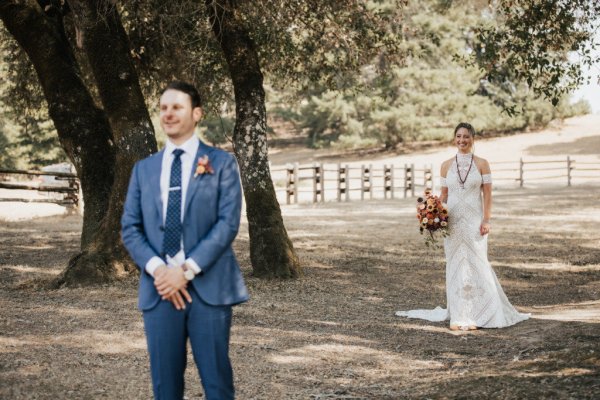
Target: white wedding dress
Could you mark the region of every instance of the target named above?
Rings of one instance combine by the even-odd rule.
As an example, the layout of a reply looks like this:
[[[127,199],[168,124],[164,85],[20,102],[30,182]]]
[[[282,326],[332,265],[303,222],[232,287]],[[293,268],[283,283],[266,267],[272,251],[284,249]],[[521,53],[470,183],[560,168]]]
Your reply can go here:
[[[529,318],[530,314],[519,313],[509,302],[487,258],[487,235],[482,236],[479,231],[483,216],[481,188],[483,183],[491,183],[491,175],[481,175],[474,162],[467,176],[473,154],[464,155],[459,153],[457,157],[462,179],[466,178],[463,189],[460,183],[455,160],[449,170],[446,179],[441,178],[441,184],[448,187],[448,195],[449,235],[444,241],[446,261],[446,282],[447,310],[440,307],[430,310],[396,311],[398,316],[436,321],[450,320],[450,325],[463,327],[474,326],[484,328],[496,328],[507,327]]]

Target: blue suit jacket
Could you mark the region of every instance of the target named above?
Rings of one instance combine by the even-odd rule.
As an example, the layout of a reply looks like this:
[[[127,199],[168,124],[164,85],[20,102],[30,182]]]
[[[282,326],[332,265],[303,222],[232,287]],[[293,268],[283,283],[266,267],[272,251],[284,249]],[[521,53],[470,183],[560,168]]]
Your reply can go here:
[[[186,258],[191,257],[202,269],[202,274],[195,277],[191,283],[198,294],[206,303],[214,305],[232,305],[246,301],[248,294],[243,278],[231,246],[239,228],[241,208],[241,188],[237,163],[234,157],[225,151],[208,146],[200,142],[185,200],[183,226],[183,245]],[[164,149],[157,153],[137,162],[132,171],[122,219],[122,237],[124,244],[134,261],[141,270],[138,305],[141,310],[149,310],[156,306],[161,299],[154,285],[154,279],[144,270],[147,263],[154,255],[165,259],[162,249],[164,233],[160,187],[160,176]],[[215,173],[194,176],[198,157],[207,156]]]

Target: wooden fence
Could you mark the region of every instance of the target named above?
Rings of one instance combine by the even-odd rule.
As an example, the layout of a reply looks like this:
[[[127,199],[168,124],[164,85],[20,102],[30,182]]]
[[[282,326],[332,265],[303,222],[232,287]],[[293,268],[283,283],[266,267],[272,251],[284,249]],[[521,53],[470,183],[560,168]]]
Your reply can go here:
[[[502,182],[511,181],[516,183],[521,188],[525,187],[526,183],[531,184],[538,184],[550,181],[568,186],[572,186],[572,184],[581,182],[592,183],[592,184],[600,182],[600,162],[581,161],[577,161],[570,156],[566,156],[565,158],[561,159],[534,161],[526,161],[521,157],[518,162],[512,161],[495,162],[492,164],[493,180]]]
[[[53,194],[59,194],[59,196],[54,196],[47,198],[30,198],[8,197],[0,198],[0,202],[7,201],[50,203],[65,205],[75,208],[79,208],[81,203],[80,186],[79,180],[75,174],[71,173],[44,171],[26,170],[14,170],[0,169],[0,189],[23,190],[28,190]],[[32,177],[41,177],[43,176],[49,176],[54,178],[48,182],[42,181],[35,181]]]
[[[434,178],[432,165],[416,168],[414,164],[407,164],[403,166],[391,165],[375,166],[371,165],[353,166],[339,164],[334,166],[325,164],[301,165],[295,164],[282,168],[272,169],[272,173],[285,172],[285,199],[287,204],[296,203],[309,197],[313,203],[322,202],[327,200],[348,201],[353,199],[396,198],[400,192],[403,197],[414,196],[418,188],[432,187]]]
[[[280,201],[285,200],[286,204],[305,202],[346,201],[378,198],[389,199],[419,195],[427,188],[435,189],[434,166],[430,164],[417,168],[414,164],[394,165],[334,165],[322,164],[303,165],[295,164],[271,169]],[[517,161],[505,161],[492,163],[493,182],[501,186],[515,186],[523,188],[527,185],[544,184],[551,181],[557,184],[570,186],[575,182],[600,182],[600,162],[577,161],[569,156],[561,159],[538,161],[527,161],[522,158]],[[284,199],[280,196],[284,190]]]
[[[418,167],[413,164],[396,165],[392,164],[375,165],[322,164],[303,165],[295,164],[271,169],[279,200],[288,204],[303,202],[348,201],[353,200],[406,198],[421,194],[427,188],[435,189],[434,171],[440,170],[431,164]],[[567,155],[566,158],[540,161],[527,161],[522,158],[517,161],[504,161],[491,163],[494,186],[509,186],[522,187],[539,184],[545,185],[549,183],[570,186],[576,183],[600,184],[600,162],[586,161],[578,161]],[[14,170],[0,170],[0,188],[9,189],[31,190],[62,194],[55,198],[0,198],[0,201],[14,201],[55,203],[79,207],[81,202],[79,181],[74,173]],[[32,176],[53,176],[57,182],[66,181],[64,185],[38,183],[31,180]],[[16,176],[27,176],[29,181],[19,181]]]

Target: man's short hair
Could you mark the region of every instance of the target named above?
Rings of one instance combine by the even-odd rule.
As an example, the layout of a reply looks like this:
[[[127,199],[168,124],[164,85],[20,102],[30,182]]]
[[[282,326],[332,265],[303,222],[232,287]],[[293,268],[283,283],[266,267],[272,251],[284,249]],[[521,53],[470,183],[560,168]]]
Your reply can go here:
[[[169,83],[161,92],[161,96],[168,90],[175,90],[180,91],[189,95],[191,99],[192,110],[197,107],[202,107],[202,100],[198,90],[197,90],[195,86],[187,82],[175,80]]]

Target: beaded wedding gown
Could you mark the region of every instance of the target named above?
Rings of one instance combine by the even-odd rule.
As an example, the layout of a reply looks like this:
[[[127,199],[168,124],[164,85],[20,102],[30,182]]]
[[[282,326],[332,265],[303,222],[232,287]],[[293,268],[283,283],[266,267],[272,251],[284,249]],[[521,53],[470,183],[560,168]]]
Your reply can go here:
[[[530,314],[519,313],[509,302],[487,258],[487,235],[482,236],[479,230],[483,217],[481,189],[482,183],[491,183],[491,175],[481,175],[474,163],[469,171],[472,160],[472,154],[460,154],[456,157],[464,184],[460,182],[455,159],[448,171],[446,179],[441,178],[441,184],[448,187],[449,236],[444,240],[446,263],[446,283],[447,309],[421,310],[399,311],[395,315],[432,321],[450,320],[450,325],[464,327],[473,326],[485,328],[496,328],[507,327],[529,318]]]

